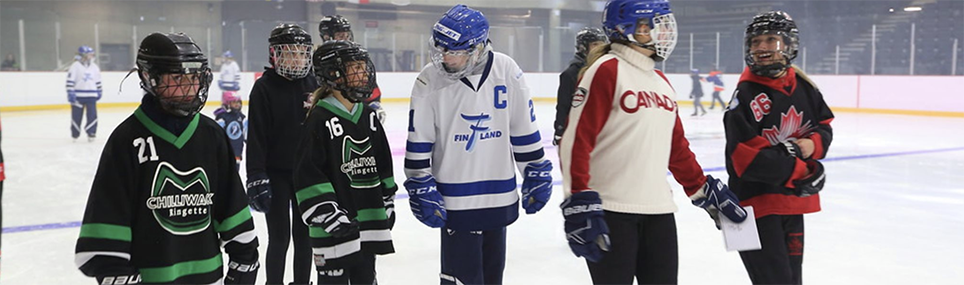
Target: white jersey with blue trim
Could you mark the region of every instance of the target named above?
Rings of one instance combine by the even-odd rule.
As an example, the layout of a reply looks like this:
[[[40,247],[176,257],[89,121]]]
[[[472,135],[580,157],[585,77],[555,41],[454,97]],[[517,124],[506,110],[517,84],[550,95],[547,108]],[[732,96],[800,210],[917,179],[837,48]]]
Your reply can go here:
[[[99,93],[102,89],[100,69],[97,65],[92,62],[88,62],[88,64],[84,64],[79,61],[74,61],[68,70],[66,82],[66,88],[68,92],[74,91],[77,98],[97,98]]]
[[[240,88],[240,83],[241,77],[240,72],[241,72],[237,62],[232,60],[223,64],[220,69],[220,78],[218,82],[221,89],[227,91],[238,91]]]
[[[406,148],[405,171],[408,178],[434,176],[448,212],[446,227],[458,230],[480,230],[504,227],[518,219],[518,199],[515,167],[522,173],[526,165],[543,161],[545,157],[529,91],[522,70],[511,58],[501,53],[489,51],[482,70],[457,81],[443,76],[435,66],[429,64],[420,72],[413,89],[409,116],[408,139]]]

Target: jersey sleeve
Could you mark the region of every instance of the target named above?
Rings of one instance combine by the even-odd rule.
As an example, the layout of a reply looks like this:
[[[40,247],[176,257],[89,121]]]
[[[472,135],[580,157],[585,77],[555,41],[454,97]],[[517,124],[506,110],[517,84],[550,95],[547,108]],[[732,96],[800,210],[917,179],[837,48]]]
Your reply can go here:
[[[689,148],[689,143],[685,136],[683,125],[677,111],[675,125],[673,131],[669,165],[669,169],[678,183],[682,185],[687,196],[695,194],[705,184],[706,178],[694,154]]]
[[[431,100],[431,90],[429,84],[430,76],[428,76],[427,71],[423,71],[416,80],[412,91],[409,115],[408,133],[404,166],[406,176],[410,178],[427,176],[432,175],[431,163],[431,159],[436,138],[435,106]]]
[[[373,132],[373,141],[376,148],[376,162],[382,187],[382,197],[392,197],[392,201],[398,189],[393,173],[393,169],[392,152],[383,127],[376,116],[371,119],[377,130]],[[394,211],[394,204],[386,205],[386,211]],[[394,225],[393,215],[389,214],[390,224]]]
[[[77,80],[76,76],[77,72],[76,68],[76,64],[72,64],[68,70],[67,74],[66,83],[65,87],[68,92],[71,92],[75,90],[76,80]]]
[[[139,272],[131,263],[132,225],[136,223],[134,209],[138,204],[132,194],[135,190],[133,178],[136,165],[133,157],[134,151],[129,146],[132,141],[117,141],[117,137],[111,136],[103,152],[89,193],[85,212],[75,250],[75,262],[81,272],[88,276],[100,279],[111,276],[133,276]]]
[[[818,120],[814,130],[809,137],[814,143],[814,151],[810,158],[815,159],[821,159],[825,158],[833,138],[833,131],[831,125],[834,115],[824,100],[821,92],[814,88],[814,96],[812,96],[813,104],[817,120]]]
[[[246,151],[246,157],[247,161],[246,166],[248,175],[259,173],[265,173],[266,169],[266,160],[265,153],[267,150],[267,139],[266,135],[267,131],[271,126],[272,118],[268,99],[268,95],[263,85],[256,83],[252,89],[250,97],[248,125],[249,129],[248,144]]]
[[[236,169],[236,162],[230,142],[226,135],[220,134],[217,136],[222,141],[218,156],[219,178],[225,180],[219,182],[220,188],[216,194],[213,217],[216,221],[215,226],[223,245],[224,250],[231,260],[243,264],[251,264],[258,260],[258,240],[244,187]]]
[[[571,74],[569,70],[567,70],[559,75],[559,85],[557,92],[556,114],[554,124],[554,135],[558,137],[562,135],[565,130],[566,123],[572,104],[572,96],[576,88],[576,77]]]
[[[327,132],[319,133],[321,126],[318,122],[318,116],[311,116],[304,135],[298,147],[294,173],[294,185],[296,206],[300,209],[302,214],[301,218],[305,223],[309,223],[310,217],[316,216],[315,211],[321,204],[327,201],[338,201],[330,179],[323,170],[326,163],[332,163],[326,159],[327,145],[319,135],[328,136]]]
[[[93,80],[94,78],[96,84],[96,88],[98,92],[102,92],[102,85],[101,72],[98,66],[95,65],[95,69],[93,73]]]
[[[750,93],[737,90],[737,105],[726,112],[724,116],[724,125],[726,137],[726,154],[728,171],[743,180],[775,185],[782,185],[788,188],[794,188],[792,181],[804,177],[807,171],[806,165],[803,160],[787,155],[784,150],[777,148],[782,146],[771,146],[770,142],[759,134],[760,127],[754,118],[749,103],[752,98]]]
[[[596,140],[609,118],[613,104],[618,67],[618,59],[608,59],[595,66],[591,66],[580,81],[579,86],[586,88],[587,94],[574,94],[573,100],[579,100],[583,103],[574,105],[570,112],[566,133],[560,145],[560,159],[564,164],[562,170],[564,175],[569,177],[569,190],[573,193],[589,190],[591,155],[596,146]],[[574,98],[580,95],[584,98]]]
[[[541,162],[546,159],[541,140],[541,137],[536,119],[533,102],[530,95],[530,91],[525,79],[523,71],[513,63],[510,68],[510,81],[513,85],[506,88],[512,88],[509,94],[510,105],[508,106],[510,114],[510,141],[515,161],[520,172],[523,173],[527,164]]]

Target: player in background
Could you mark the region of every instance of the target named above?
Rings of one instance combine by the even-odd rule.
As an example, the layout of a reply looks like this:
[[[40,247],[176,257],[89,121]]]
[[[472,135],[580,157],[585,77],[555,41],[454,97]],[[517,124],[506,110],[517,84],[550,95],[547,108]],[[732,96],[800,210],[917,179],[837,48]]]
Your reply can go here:
[[[612,0],[605,5],[603,26],[612,43],[593,50],[589,56],[574,97],[568,125],[560,144],[561,162],[566,200],[561,204],[569,246],[575,255],[585,257],[594,284],[633,284],[635,278],[639,284],[676,284],[678,269],[678,248],[676,224],[673,212],[678,210],[665,176],[668,168],[694,205],[704,208],[714,217],[721,213],[735,222],[741,222],[747,217],[733,194],[720,180],[704,174],[689,146],[679,117],[675,91],[661,71],[655,69],[656,62],[665,60],[674,49],[677,37],[676,22],[667,0]]]
[[[257,235],[228,139],[221,128],[210,118],[198,114],[204,105],[212,78],[207,58],[191,38],[183,34],[152,33],[141,42],[136,60],[136,70],[145,93],[139,107],[113,131],[105,146],[90,192],[76,247],[75,265],[86,275],[97,279],[98,284],[162,283],[167,284],[255,284],[258,266]],[[222,247],[228,256],[228,265],[223,264]]]
[[[305,130],[302,125],[307,109],[311,107],[310,94],[319,87],[314,76],[310,76],[312,44],[311,36],[299,26],[292,24],[281,24],[273,29],[268,39],[270,67],[266,67],[262,75],[253,85],[250,97],[249,114],[249,133],[246,153],[247,181],[247,191],[252,209],[265,213],[268,230],[268,247],[265,260],[267,284],[283,284],[286,253],[292,238],[294,242],[293,267],[295,284],[308,284],[311,272],[311,251],[307,226],[299,219],[302,215],[296,204],[293,174],[296,158],[296,149]]]
[[[240,83],[241,77],[240,72],[240,68],[233,57],[233,53],[229,50],[224,52],[222,56],[223,62],[220,68],[220,78],[218,81],[219,86],[222,91],[222,97],[224,92],[236,92],[240,90]]]
[[[394,222],[394,198],[397,187],[394,181],[391,152],[385,132],[374,111],[362,103],[370,97],[375,85],[375,70],[367,52],[357,44],[347,41],[328,41],[321,45],[313,54],[314,75],[321,86],[313,95],[314,104],[306,120],[306,132],[298,148],[298,157],[294,177],[299,207],[304,214],[300,218],[308,224],[319,284],[376,284],[375,255],[389,254],[394,252],[390,230]]]
[[[575,43],[576,51],[574,58],[570,62],[566,70],[560,74],[559,79],[560,84],[558,88],[557,96],[556,113],[554,124],[554,133],[553,144],[557,145],[565,129],[569,113],[572,103],[572,97],[575,91],[578,79],[579,71],[585,65],[586,57],[591,50],[595,48],[609,43],[608,38],[601,28],[587,27],[576,33]]]
[[[248,123],[246,117],[241,110],[242,106],[242,101],[235,91],[222,91],[222,106],[214,111],[216,121],[225,131],[231,143],[232,148],[239,170],[242,158],[242,154],[247,134]]]
[[[799,43],[799,32],[792,18],[786,12],[772,11],[756,15],[746,29],[744,45],[746,66],[724,116],[726,139],[726,164],[729,175],[729,184],[745,206],[753,206],[762,249],[751,251],[741,251],[740,255],[752,282],[756,284],[802,284],[802,265],[804,245],[804,214],[820,211],[819,191],[823,188],[825,179],[824,169],[819,160],[825,158],[833,137],[833,132],[830,124],[834,117],[816,86],[803,72],[790,64],[797,54]]]
[[[720,96],[720,92],[724,90],[724,84],[722,80],[722,72],[717,69],[718,68],[713,68],[705,79],[707,81],[713,84],[713,90],[711,102],[710,110],[713,110],[715,105],[717,101],[720,103],[721,109],[726,110],[726,105]]]
[[[483,13],[463,5],[455,5],[433,26],[431,64],[424,67],[413,86],[404,168],[408,178],[404,185],[408,191],[413,214],[423,223],[434,228],[441,228],[441,284],[502,284],[506,250],[506,227],[517,219],[519,214],[519,195],[516,191],[516,168],[523,175],[522,206],[528,214],[534,214],[548,202],[551,194],[551,163],[545,157],[529,91],[521,68],[507,55],[493,51],[488,38],[489,25]]]
[[[336,40],[341,41],[348,41],[355,42],[350,22],[347,19],[340,15],[332,15],[323,17],[319,24],[319,34],[322,39],[323,43]],[[374,109],[381,123],[384,124],[387,117],[387,113],[381,106],[380,88],[378,87],[377,82],[371,96],[365,102],[373,109]]]
[[[75,61],[68,70],[66,82],[66,88],[68,96],[68,100],[72,107],[72,114],[71,135],[76,142],[81,133],[81,127],[85,110],[86,110],[87,124],[83,126],[83,131],[87,133],[89,141],[93,141],[96,135],[98,119],[96,105],[97,101],[101,99],[102,95],[102,87],[100,69],[94,62],[94,49],[88,46],[82,46],[78,48],[79,60]]]
[[[699,69],[692,69],[690,76],[692,80],[692,85],[691,92],[689,96],[693,100],[694,110],[693,114],[690,116],[697,116],[698,112],[702,111],[701,115],[705,115],[706,111],[703,106],[701,102],[701,98],[704,94],[703,93],[701,81],[706,81],[699,74]]]

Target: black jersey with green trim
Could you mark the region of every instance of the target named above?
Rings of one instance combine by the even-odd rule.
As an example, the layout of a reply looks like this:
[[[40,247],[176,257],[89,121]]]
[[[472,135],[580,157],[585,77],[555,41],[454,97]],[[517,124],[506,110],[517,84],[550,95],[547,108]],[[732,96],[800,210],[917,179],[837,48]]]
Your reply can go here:
[[[250,265],[258,259],[257,236],[229,141],[219,125],[206,116],[195,115],[181,135],[175,135],[157,124],[142,110],[142,106],[116,128],[105,145],[89,196],[76,248],[75,262],[81,271],[88,276],[103,278],[107,276],[133,276],[139,273],[142,283],[207,284],[219,282],[223,276],[222,245],[232,261]]]
[[[394,221],[393,206],[389,202],[397,189],[393,176],[391,151],[384,131],[374,111],[367,106],[357,105],[351,114],[320,99],[306,121],[306,133],[299,146],[294,177],[294,183],[298,205],[303,214],[302,218],[307,224],[311,218],[321,213],[314,213],[320,203],[334,201],[360,224],[360,232],[339,238],[332,237],[320,227],[310,226],[309,231],[316,265],[320,269],[343,268],[360,260],[361,254],[388,254],[394,252],[390,231]]]

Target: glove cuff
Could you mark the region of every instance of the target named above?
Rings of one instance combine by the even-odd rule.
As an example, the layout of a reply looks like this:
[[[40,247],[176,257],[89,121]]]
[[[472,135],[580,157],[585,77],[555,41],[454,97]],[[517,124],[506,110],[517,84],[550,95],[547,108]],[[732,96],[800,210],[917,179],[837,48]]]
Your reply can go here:
[[[802,158],[802,152],[799,146],[795,143],[791,141],[786,141],[781,143],[781,144],[786,152],[789,156],[794,157]]]

